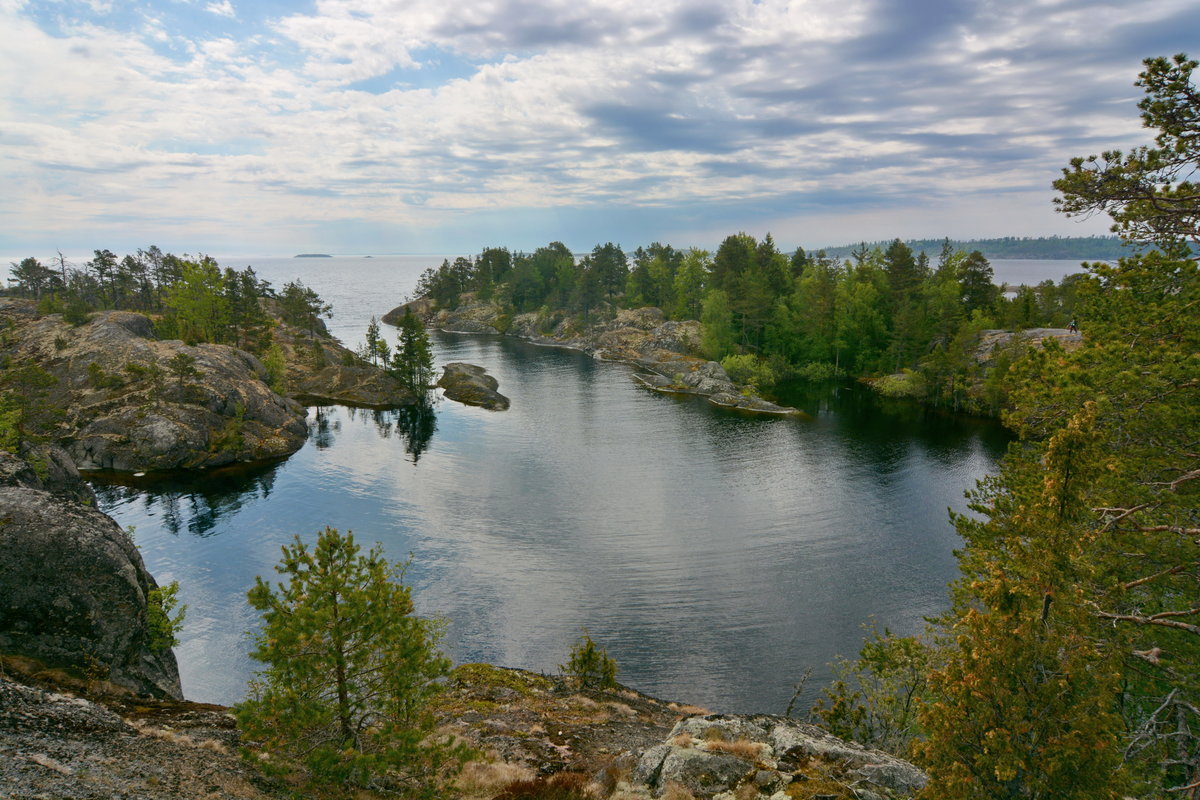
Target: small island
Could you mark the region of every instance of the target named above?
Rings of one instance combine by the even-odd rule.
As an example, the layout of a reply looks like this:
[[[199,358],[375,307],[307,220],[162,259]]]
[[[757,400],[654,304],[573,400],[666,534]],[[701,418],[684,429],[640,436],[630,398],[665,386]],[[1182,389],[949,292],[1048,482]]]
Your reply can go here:
[[[300,254],[297,254],[292,257],[296,258],[332,258],[332,255],[328,254],[320,253],[304,253]]]

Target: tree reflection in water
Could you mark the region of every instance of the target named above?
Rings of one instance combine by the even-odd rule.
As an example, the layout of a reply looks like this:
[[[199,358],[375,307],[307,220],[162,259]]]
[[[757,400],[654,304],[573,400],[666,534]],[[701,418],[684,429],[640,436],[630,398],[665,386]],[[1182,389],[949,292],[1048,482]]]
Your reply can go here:
[[[347,407],[346,412],[351,421],[360,417],[373,423],[381,438],[390,439],[395,435],[404,441],[405,451],[412,456],[413,463],[417,463],[422,455],[427,449],[437,426],[436,413],[431,402],[426,401],[413,405],[395,409],[379,410],[358,410]],[[337,428],[337,422],[332,428]]]
[[[221,519],[260,499],[267,499],[271,494],[279,461],[269,463],[242,464],[208,470],[155,473],[145,476],[106,472],[90,472],[85,477],[89,480],[102,508],[110,508],[128,499],[139,497],[147,511],[160,517],[163,527],[175,536],[184,530],[193,535],[203,537],[213,534]]]

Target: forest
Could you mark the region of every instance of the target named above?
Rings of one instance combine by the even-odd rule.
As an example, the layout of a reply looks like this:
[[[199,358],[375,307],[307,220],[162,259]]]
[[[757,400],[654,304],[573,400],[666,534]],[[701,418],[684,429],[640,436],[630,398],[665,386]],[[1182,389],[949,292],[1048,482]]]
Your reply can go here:
[[[497,302],[517,313],[537,311],[551,319],[563,313],[579,314],[584,320],[612,315],[618,307],[657,306],[673,319],[698,319],[703,323],[705,355],[722,363],[734,380],[766,391],[792,378],[816,380],[892,376],[878,383],[880,390],[963,411],[997,414],[1004,403],[1000,377],[1015,353],[1002,353],[987,376],[973,355],[980,330],[1064,327],[1074,318],[1080,275],[1018,288],[1007,295],[994,283],[992,267],[980,251],[959,251],[946,240],[934,262],[897,239],[883,247],[861,246],[843,261],[822,252],[780,252],[769,233],[760,241],[744,232],[727,236],[714,253],[695,248],[683,249],[656,242],[627,254],[610,241],[578,259],[559,241],[527,253],[487,247],[477,257],[449,260],[423,273],[415,294],[450,309],[467,299]]]

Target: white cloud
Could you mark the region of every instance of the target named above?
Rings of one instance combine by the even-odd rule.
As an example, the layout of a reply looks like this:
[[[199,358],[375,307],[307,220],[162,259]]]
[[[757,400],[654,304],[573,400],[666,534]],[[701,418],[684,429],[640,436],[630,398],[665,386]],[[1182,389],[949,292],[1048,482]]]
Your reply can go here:
[[[1110,2],[1090,11],[1077,4],[965,4],[969,12],[952,20],[908,20],[880,0],[677,2],[546,0],[493,0],[448,6],[439,0],[319,0],[314,10],[220,37],[179,29],[161,6],[132,33],[98,18],[73,20],[54,33],[42,29],[20,4],[0,2],[0,129],[20,144],[0,139],[0,177],[9,188],[0,205],[13,230],[77,229],[116,217],[215,229],[219,219],[248,230],[289,231],[317,219],[431,227],[476,212],[594,205],[598,209],[702,204],[783,214],[786,206],[810,207],[824,196],[877,209],[855,218],[870,225],[890,208],[916,209],[931,198],[1047,187],[1039,231],[1061,224],[1049,211],[1049,183],[1071,156],[1141,141],[1130,82],[1144,53],[1105,53],[1134,23],[1154,27],[1189,9],[1183,0],[1148,0],[1134,8]],[[205,9],[229,17],[235,9],[225,0]],[[361,88],[385,77],[400,88]]]
[[[211,2],[206,5],[205,10],[210,13],[232,19],[236,19],[237,15],[230,1],[231,0],[220,0],[220,2]]]

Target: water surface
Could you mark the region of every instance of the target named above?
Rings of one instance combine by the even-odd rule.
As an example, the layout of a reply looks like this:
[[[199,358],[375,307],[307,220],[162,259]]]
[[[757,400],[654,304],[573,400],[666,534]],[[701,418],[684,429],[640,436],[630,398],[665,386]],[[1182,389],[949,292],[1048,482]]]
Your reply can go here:
[[[433,416],[312,408],[310,443],[289,459],[271,466],[99,487],[103,509],[134,530],[148,566],[160,581],[178,580],[189,610],[179,655],[185,693],[191,699],[227,703],[239,700],[252,670],[245,633],[257,623],[244,598],[256,575],[271,575],[282,545],[298,535],[310,542],[324,525],[352,531],[365,544],[379,541],[392,560],[412,559],[407,575],[420,612],[447,618],[446,650],[457,661],[479,661],[556,672],[583,627],[619,661],[619,680],[656,695],[728,711],[782,712],[802,671],[815,669],[809,695],[828,675],[825,665],[835,655],[856,652],[867,619],[908,634],[945,607],[957,538],[947,520],[947,506],[964,509],[963,492],[991,470],[1008,437],[989,421],[950,418],[904,405],[886,404],[849,388],[797,396],[809,419],[748,418],[696,400],[654,394],[633,384],[627,366],[597,362],[573,351],[537,347],[498,336],[436,335],[437,362],[463,360],[486,366],[513,404],[507,412],[490,412],[440,400]],[[410,290],[423,261],[315,259],[320,265],[251,263],[278,285],[297,271],[337,308],[333,330],[352,344],[372,314],[381,315]]]

